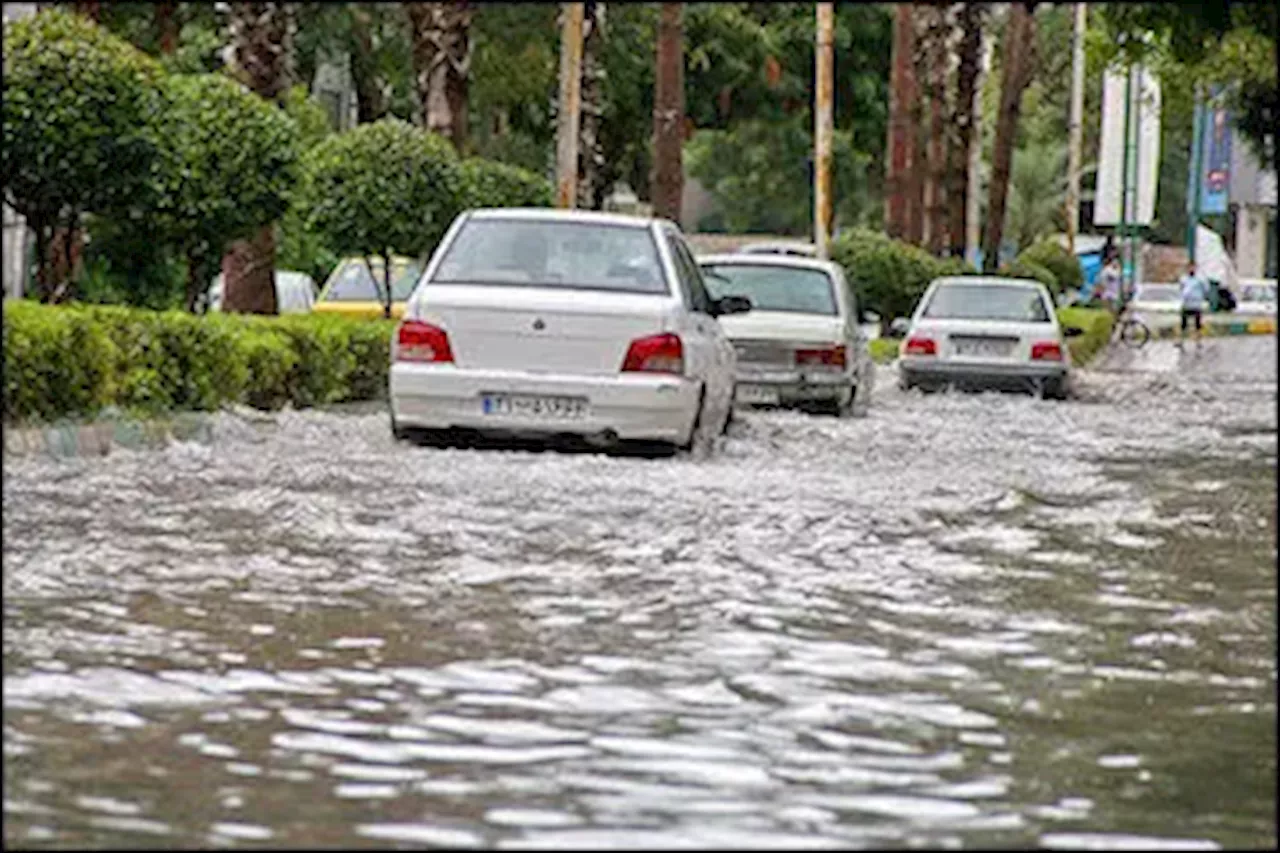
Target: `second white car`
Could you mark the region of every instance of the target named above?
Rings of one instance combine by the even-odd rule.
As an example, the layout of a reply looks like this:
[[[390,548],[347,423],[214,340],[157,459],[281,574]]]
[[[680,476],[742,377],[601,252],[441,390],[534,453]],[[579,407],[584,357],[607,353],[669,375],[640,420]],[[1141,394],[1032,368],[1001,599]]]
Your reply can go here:
[[[796,405],[841,415],[864,412],[869,404],[875,373],[865,334],[858,320],[857,303],[838,263],[795,255],[738,253],[703,256],[699,259],[713,297],[744,296],[753,306],[750,313],[720,320],[737,352],[737,402],[748,405]]]

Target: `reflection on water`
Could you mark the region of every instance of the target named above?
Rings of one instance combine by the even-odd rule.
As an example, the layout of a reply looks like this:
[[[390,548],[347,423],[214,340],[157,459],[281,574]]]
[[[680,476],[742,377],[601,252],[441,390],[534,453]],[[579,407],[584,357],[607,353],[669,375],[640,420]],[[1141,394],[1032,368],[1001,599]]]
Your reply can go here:
[[[22,460],[6,466],[4,499],[4,841],[25,846],[861,847],[1022,845],[1191,849],[1275,845],[1275,375],[1234,369],[1215,377],[1090,376],[1081,401],[1060,406],[1016,397],[899,394],[886,382],[868,419],[840,422],[785,413],[746,415],[720,456],[707,462],[393,448],[382,416],[281,415],[265,433],[227,415],[215,444],[81,461]]]

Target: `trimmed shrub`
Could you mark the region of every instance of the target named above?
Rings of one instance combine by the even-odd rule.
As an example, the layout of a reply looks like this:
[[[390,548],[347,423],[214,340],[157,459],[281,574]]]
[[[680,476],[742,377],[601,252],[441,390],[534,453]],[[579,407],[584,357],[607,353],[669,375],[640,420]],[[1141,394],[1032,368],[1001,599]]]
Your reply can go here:
[[[1012,261],[1000,267],[997,273],[999,276],[1034,280],[1043,283],[1053,295],[1059,292],[1057,280],[1051,271],[1044,267],[1019,256]]]
[[[177,410],[213,410],[236,402],[262,409],[276,409],[288,403],[300,407],[379,398],[385,394],[389,364],[390,339],[395,323],[319,315],[264,317],[241,315],[195,316],[177,311],[158,312],[114,306],[46,306],[13,300],[4,309],[5,421],[50,421],[65,416],[88,417],[111,405],[143,413]]]
[[[547,179],[513,165],[472,157],[459,165],[464,208],[507,207],[551,207],[554,202],[554,188]]]
[[[1069,307],[1058,309],[1057,313],[1060,324],[1064,327],[1072,326],[1080,328],[1084,331],[1083,335],[1068,339],[1068,347],[1074,365],[1085,365],[1106,347],[1112,333],[1114,318],[1110,310]]]
[[[1043,239],[1023,251],[1018,258],[1045,268],[1054,276],[1059,292],[1077,292],[1084,282],[1084,273],[1079,261],[1072,253],[1052,239]]]
[[[36,419],[49,421],[69,415],[83,416],[92,415],[115,400],[114,367],[118,361],[117,349],[107,329],[85,313],[45,307],[31,302],[14,300],[6,302],[3,313],[4,391],[4,412],[6,421]]]
[[[894,318],[909,315],[932,280],[945,276],[971,274],[973,269],[960,260],[935,258],[922,249],[875,232],[855,228],[843,235],[831,246],[831,257],[843,267],[847,279],[856,294],[861,307],[879,314],[886,324]]]

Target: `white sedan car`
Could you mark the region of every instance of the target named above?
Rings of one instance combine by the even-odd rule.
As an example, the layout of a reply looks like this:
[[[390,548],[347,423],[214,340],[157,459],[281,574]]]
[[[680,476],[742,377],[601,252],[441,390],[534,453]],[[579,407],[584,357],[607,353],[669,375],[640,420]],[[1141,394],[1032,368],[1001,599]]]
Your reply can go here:
[[[1236,307],[1234,313],[1249,316],[1268,316],[1275,317],[1277,313],[1277,281],[1273,279],[1241,279],[1238,283],[1236,290],[1238,294]]]
[[[1142,283],[1135,288],[1133,297],[1128,304],[1129,310],[1139,313],[1163,313],[1178,314],[1181,310],[1181,293],[1180,286],[1175,283]]]
[[[905,326],[905,338],[900,348],[899,375],[903,388],[955,385],[1036,390],[1046,397],[1063,398],[1068,393],[1070,360],[1064,338],[1081,334],[1081,329],[1060,328],[1048,290],[1039,282],[1020,279],[968,276],[937,279],[930,284],[909,322],[895,321],[895,325]]]
[[[698,258],[713,297],[741,296],[752,303],[751,313],[720,320],[737,352],[737,402],[750,405],[796,405],[822,408],[837,415],[865,411],[874,382],[874,367],[852,293],[838,263],[794,255],[737,253],[705,256]]]
[[[715,317],[750,309],[742,299],[713,300],[681,232],[668,221],[620,215],[543,209],[483,209],[461,213],[437,248],[413,293],[392,344],[389,390],[393,432],[397,438],[423,438],[435,431],[492,433],[543,438],[573,437],[602,448],[629,441],[658,442],[683,449],[724,429],[732,409],[735,353]]]

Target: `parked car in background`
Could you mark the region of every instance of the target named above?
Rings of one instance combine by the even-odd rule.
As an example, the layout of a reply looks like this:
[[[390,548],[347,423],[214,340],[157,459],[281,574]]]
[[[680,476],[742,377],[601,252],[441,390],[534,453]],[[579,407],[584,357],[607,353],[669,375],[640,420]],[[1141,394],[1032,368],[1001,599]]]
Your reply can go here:
[[[895,320],[895,331],[901,331],[905,338],[900,348],[899,374],[902,387],[936,388],[944,385],[1031,390],[1051,398],[1064,398],[1069,391],[1070,361],[1064,338],[1081,334],[1081,329],[1059,327],[1051,296],[1042,283],[1022,279],[965,276],[934,280],[921,298],[910,321]]]
[[[738,250],[739,253],[748,254],[770,254],[789,255],[805,257],[816,257],[817,253],[815,245],[811,243],[799,241],[761,241],[742,245]]]
[[[398,438],[426,437],[441,430],[546,438],[569,436],[603,448],[634,440],[686,448],[725,429],[732,407],[735,354],[716,317],[750,310],[746,299],[712,299],[679,228],[664,220],[605,213],[540,209],[481,209],[460,214],[434,253],[393,340],[390,395],[393,434]]]
[[[384,267],[381,259],[372,258],[368,266],[364,258],[346,258],[337,265],[327,280],[313,309],[320,313],[334,313],[350,316],[382,317],[384,313],[382,291],[384,284],[383,273]],[[391,289],[393,318],[400,318],[405,310],[406,302],[420,278],[422,267],[419,262],[403,257],[393,257]]]
[[[1274,318],[1277,314],[1277,279],[1240,279],[1234,289],[1238,301],[1233,313],[1244,315],[1269,316]]]
[[[838,263],[794,255],[738,253],[702,256],[699,260],[712,297],[741,296],[751,300],[751,313],[720,319],[737,353],[737,402],[748,405],[793,405],[821,409],[837,415],[866,410],[874,382],[874,364],[869,353],[866,334],[859,323],[856,301]]]
[[[1133,297],[1128,304],[1130,310],[1139,313],[1179,313],[1181,309],[1181,292],[1178,284],[1160,283],[1140,283],[1135,289]]]
[[[310,276],[300,272],[284,270],[276,270],[274,276],[278,314],[307,313],[311,311],[316,300],[316,284]],[[223,311],[225,279],[221,272],[211,284],[207,296],[209,311]]]

